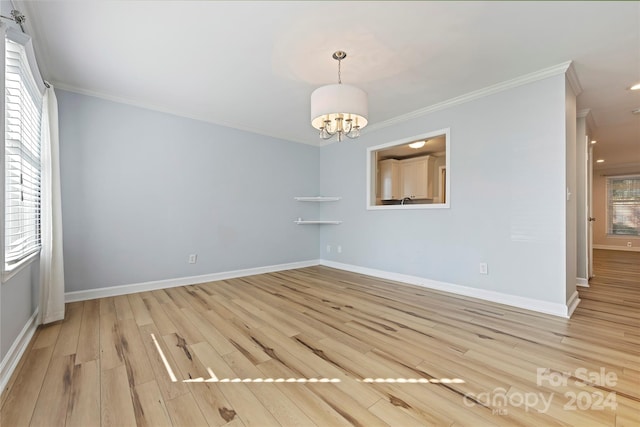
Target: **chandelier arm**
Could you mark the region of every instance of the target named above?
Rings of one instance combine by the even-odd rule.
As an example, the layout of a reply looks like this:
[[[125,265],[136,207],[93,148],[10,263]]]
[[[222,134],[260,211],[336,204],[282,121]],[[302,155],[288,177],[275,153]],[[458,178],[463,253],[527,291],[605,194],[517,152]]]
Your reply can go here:
[[[351,139],[356,139],[360,137],[359,126],[355,126],[350,132],[345,135]]]
[[[324,127],[329,134],[331,135],[335,135],[338,130],[338,126],[331,126],[332,122],[328,119],[324,121],[325,126]],[[334,129],[333,131],[330,129]]]
[[[353,127],[353,120],[351,119],[345,119],[347,120],[343,120],[347,123],[347,127],[346,129],[343,125],[343,130],[345,134],[349,134],[352,131]]]
[[[331,139],[334,135],[327,132],[323,130],[320,130],[319,135],[320,138],[324,140],[326,140]]]
[[[332,133],[328,132],[325,130],[322,137],[324,139],[328,139],[332,138],[335,134],[336,133]]]
[[[333,131],[333,132],[329,130],[330,128],[331,121],[327,119],[328,120],[324,120],[324,126],[322,126],[319,130],[319,137],[324,140],[327,140],[331,138],[335,135],[337,131]]]

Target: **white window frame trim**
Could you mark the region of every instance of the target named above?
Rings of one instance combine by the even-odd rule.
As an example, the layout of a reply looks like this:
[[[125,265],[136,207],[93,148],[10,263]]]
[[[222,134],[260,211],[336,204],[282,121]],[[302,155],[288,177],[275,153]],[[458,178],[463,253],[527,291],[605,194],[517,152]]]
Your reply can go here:
[[[623,240],[636,239],[640,238],[640,235],[629,235],[611,234],[609,233],[610,229],[609,224],[610,217],[609,200],[609,179],[616,179],[633,178],[640,177],[640,173],[631,173],[633,174],[618,175],[614,175],[606,176],[605,187],[605,234],[606,238]]]
[[[451,156],[450,139],[450,128],[444,128],[442,129],[397,140],[376,146],[368,147],[366,153],[366,210],[405,210],[428,209],[450,209],[450,197],[451,169],[450,160]],[[374,161],[373,157],[376,151],[395,146],[402,145],[422,139],[427,139],[445,134],[446,154],[446,179],[445,183],[446,199],[445,203],[431,204],[384,205],[375,205],[375,193],[374,176],[375,170],[371,168]]]
[[[2,160],[0,163],[0,188],[2,188],[2,200],[0,204],[0,226],[3,231],[0,235],[0,264],[2,267],[2,284],[5,283],[39,258],[40,253],[39,249],[24,258],[7,270],[5,268],[5,241],[4,237],[5,223],[5,145],[3,142],[0,149],[0,157]],[[0,50],[0,69],[5,70],[6,43],[4,42],[5,38],[22,45],[25,49],[29,65],[39,90],[43,95],[46,89],[38,67],[31,39],[29,36],[0,22],[0,35],[3,41]],[[5,72],[3,71],[0,80],[0,89],[4,99],[5,89]],[[4,139],[5,119],[4,105],[0,117],[0,126],[3,131],[3,137]]]

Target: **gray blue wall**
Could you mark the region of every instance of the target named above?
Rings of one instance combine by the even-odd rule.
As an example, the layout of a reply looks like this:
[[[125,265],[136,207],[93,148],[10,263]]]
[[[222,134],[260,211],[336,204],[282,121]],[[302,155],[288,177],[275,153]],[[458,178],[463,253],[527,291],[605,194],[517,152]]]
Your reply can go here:
[[[299,216],[314,217],[318,207],[294,201],[295,196],[317,195],[318,191],[319,148],[281,140],[65,91],[57,91],[59,107],[66,292],[184,277],[317,259],[319,235],[316,227],[296,226],[292,221]],[[198,254],[197,264],[187,264],[188,254]]]
[[[36,258],[32,263],[25,267],[7,281],[1,285],[0,311],[1,315],[0,324],[0,361],[4,359],[8,351],[35,311],[38,304],[39,274],[39,258]]]
[[[344,197],[340,202],[322,205],[323,217],[345,221],[339,226],[321,228],[321,258],[338,262],[556,303],[565,304],[565,203],[566,138],[565,113],[565,77],[558,75],[366,134],[357,141],[330,145],[321,149],[320,191],[324,195]],[[451,133],[450,209],[366,211],[366,148],[448,127]],[[479,262],[488,262],[488,275],[479,275]],[[335,245],[342,245],[342,253],[335,252]],[[326,245],[331,245],[334,250],[326,252]]]

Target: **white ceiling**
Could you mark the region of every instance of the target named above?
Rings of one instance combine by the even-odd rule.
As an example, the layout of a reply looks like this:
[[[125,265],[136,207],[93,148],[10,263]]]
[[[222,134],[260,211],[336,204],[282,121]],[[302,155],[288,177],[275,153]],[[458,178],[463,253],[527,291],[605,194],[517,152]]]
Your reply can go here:
[[[27,17],[27,31],[32,34],[43,75],[56,86],[298,142],[319,144],[318,137],[309,120],[309,96],[316,87],[337,81],[337,65],[330,55],[339,48],[349,54],[342,64],[342,82],[357,85],[369,93],[369,124],[374,125],[492,85],[572,60],[584,92],[578,97],[578,110],[591,109],[597,156],[605,158],[608,164],[640,162],[640,116],[629,113],[640,106],[640,91],[633,93],[626,89],[640,80],[640,2],[419,2],[356,1],[352,2],[138,1],[59,1],[15,2]]]

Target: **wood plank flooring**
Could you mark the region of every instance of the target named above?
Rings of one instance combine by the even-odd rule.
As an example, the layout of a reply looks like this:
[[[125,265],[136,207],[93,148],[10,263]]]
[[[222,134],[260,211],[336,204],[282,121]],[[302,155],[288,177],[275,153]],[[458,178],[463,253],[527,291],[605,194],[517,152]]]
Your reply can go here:
[[[314,267],[223,281],[68,304],[64,321],[39,329],[2,396],[0,425],[5,426],[345,426],[636,426],[640,425],[640,253],[596,251],[595,275],[590,288],[579,288],[582,301],[571,320],[567,320],[323,267]]]

